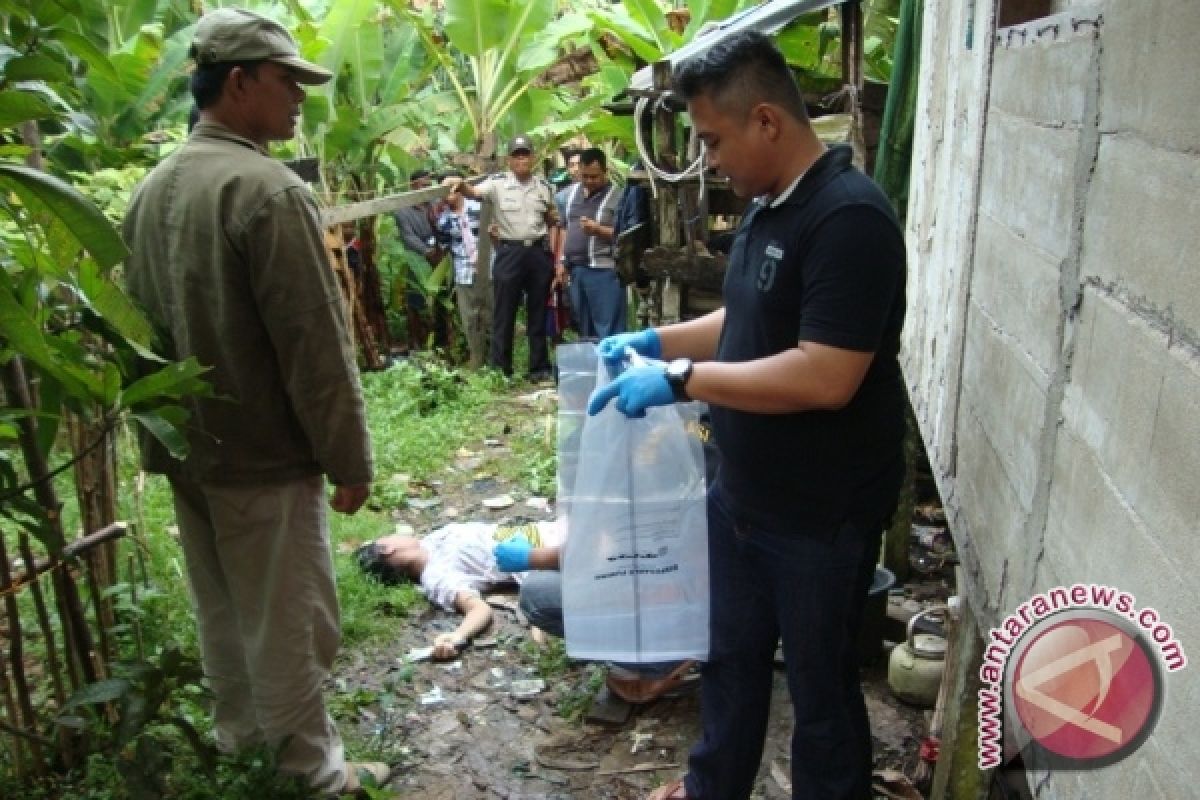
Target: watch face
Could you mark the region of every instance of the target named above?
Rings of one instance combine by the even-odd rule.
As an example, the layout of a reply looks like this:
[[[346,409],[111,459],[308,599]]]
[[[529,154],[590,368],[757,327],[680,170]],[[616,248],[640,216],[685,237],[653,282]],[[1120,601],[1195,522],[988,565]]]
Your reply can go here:
[[[665,369],[666,378],[672,390],[675,402],[687,401],[689,397],[685,388],[692,371],[692,361],[686,358],[680,358],[669,362]]]
[[[692,368],[692,363],[689,359],[683,358],[670,361],[665,369],[670,378],[681,381],[686,379]]]

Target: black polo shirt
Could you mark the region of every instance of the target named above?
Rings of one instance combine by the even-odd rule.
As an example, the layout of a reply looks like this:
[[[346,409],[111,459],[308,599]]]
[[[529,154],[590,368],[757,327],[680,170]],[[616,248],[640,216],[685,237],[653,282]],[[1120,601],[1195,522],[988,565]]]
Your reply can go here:
[[[712,406],[713,434],[722,459],[717,484],[736,515],[780,533],[827,529],[847,521],[869,524],[883,523],[893,510],[902,477],[906,398],[897,357],[905,307],[905,249],[902,235],[887,197],[851,163],[850,147],[835,147],[823,154],[784,200],[775,207],[752,203],[738,228],[724,282],[725,320],[716,355],[720,362],[743,362],[776,354],[805,341],[876,354],[858,392],[843,410],[760,415]]]

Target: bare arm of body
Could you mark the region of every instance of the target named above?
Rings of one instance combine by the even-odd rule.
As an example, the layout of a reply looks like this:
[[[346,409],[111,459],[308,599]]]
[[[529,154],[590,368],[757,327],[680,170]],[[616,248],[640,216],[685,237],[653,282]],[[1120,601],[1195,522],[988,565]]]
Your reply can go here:
[[[453,632],[436,635],[433,643],[435,659],[443,660],[455,658],[472,638],[488,628],[492,621],[492,612],[486,601],[475,592],[458,592],[455,598],[455,608],[463,614],[463,619]]]

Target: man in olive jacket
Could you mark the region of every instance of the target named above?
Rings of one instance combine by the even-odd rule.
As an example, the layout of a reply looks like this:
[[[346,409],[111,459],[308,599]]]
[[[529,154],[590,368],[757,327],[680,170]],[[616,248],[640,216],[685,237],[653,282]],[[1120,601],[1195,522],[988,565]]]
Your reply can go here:
[[[190,84],[201,116],[188,140],[150,173],[135,193],[123,229],[132,252],[126,268],[128,289],[162,328],[165,354],[174,359],[193,357],[208,367],[214,396],[189,400],[189,456],[177,462],[152,440],[142,442],[145,469],[168,475],[197,616],[205,672],[215,696],[214,723],[218,745],[228,752],[262,744],[279,751],[278,769],[304,777],[317,791],[334,792],[358,789],[360,768],[385,779],[386,765],[346,763],[340,736],[325,709],[320,691],[341,639],[325,504],[324,476],[334,485],[329,505],[341,513],[354,513],[366,500],[373,470],[361,391],[338,289],[324,249],[317,208],[311,192],[287,167],[267,155],[267,142],[292,138],[305,93],[300,84],[324,84],[332,74],[300,58],[292,36],[272,19],[227,7],[205,14],[197,25],[192,53],[197,65]]]

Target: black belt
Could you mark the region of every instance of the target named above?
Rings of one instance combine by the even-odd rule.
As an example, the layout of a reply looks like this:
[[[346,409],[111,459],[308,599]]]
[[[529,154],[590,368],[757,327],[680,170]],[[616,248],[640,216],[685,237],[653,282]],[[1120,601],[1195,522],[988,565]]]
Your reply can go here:
[[[499,239],[500,243],[504,245],[530,247],[543,245],[545,241],[545,236],[526,239]]]

